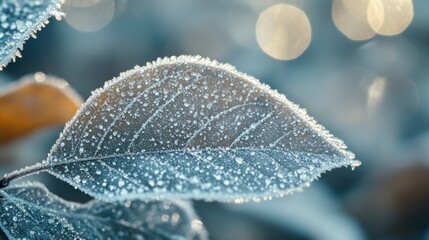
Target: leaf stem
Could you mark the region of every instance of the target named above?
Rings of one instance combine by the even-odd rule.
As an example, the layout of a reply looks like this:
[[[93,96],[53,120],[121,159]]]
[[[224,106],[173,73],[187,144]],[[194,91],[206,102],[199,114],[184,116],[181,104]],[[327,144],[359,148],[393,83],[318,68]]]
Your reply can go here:
[[[0,189],[7,187],[11,181],[17,179],[27,176],[40,173],[41,172],[46,171],[47,167],[47,165],[42,163],[38,163],[29,167],[26,167],[21,169],[5,175],[0,181]]]

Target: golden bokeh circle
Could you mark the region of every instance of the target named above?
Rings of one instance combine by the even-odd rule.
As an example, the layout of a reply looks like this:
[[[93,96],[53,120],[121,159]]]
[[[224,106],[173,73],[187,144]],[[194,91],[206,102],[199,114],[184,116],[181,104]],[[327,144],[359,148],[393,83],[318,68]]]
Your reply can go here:
[[[372,38],[376,34],[369,24],[367,18],[367,13],[369,2],[371,0],[334,0],[332,7],[332,18],[334,23],[338,30],[345,35],[349,39],[358,41],[362,40],[366,40]]]
[[[409,25],[414,17],[414,13],[412,0],[370,0],[367,12],[368,21],[373,30],[378,34],[390,36],[399,34],[405,30]]]
[[[263,11],[259,16],[256,26],[256,38],[260,47],[265,53],[274,58],[280,60],[291,60],[300,56],[308,47],[311,41],[311,26],[306,14],[300,9],[294,6],[286,4],[276,4]]]

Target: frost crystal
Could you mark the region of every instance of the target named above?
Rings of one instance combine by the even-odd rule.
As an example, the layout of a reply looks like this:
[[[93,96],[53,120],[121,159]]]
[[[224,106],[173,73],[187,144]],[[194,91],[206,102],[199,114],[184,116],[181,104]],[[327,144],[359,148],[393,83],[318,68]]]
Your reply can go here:
[[[2,0],[0,3],[0,70],[8,64],[11,60],[15,61],[17,57],[21,57],[20,49],[22,50],[24,42],[31,36],[36,38],[35,33],[48,23],[48,18],[53,15],[60,20],[63,14],[59,9],[62,1],[60,0]]]
[[[352,153],[348,152],[342,142],[332,136],[297,106],[278,93],[249,76],[238,72],[231,66],[196,57],[182,57],[159,60],[144,67],[138,67],[107,83],[104,88],[95,91],[79,112],[68,124],[42,167],[61,179],[95,197],[106,200],[128,199],[137,197],[150,199],[176,197],[215,200],[231,200],[240,201],[284,195],[308,185],[322,173],[337,167],[357,164]]]
[[[0,226],[10,239],[206,239],[207,235],[203,226],[195,227],[194,222],[199,220],[194,213],[190,204],[184,201],[146,202],[136,200],[119,203],[106,203],[95,200],[83,205],[67,202],[48,192],[46,188],[39,183],[29,183],[0,190],[0,194],[3,198],[0,205]]]

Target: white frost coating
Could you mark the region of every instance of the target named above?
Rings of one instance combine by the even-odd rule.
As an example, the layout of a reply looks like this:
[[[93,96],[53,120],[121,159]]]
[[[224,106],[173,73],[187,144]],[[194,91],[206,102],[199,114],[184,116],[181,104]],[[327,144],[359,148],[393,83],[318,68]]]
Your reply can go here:
[[[61,12],[60,7],[64,0],[2,0],[0,3],[0,70],[8,64],[11,60],[15,62],[16,58],[21,58],[21,51],[25,42],[25,41],[31,37],[36,38],[36,32],[42,29],[45,25],[49,23],[48,19],[54,15],[56,19],[60,20],[64,14]]]
[[[189,202],[176,200],[159,202],[145,202],[138,200],[119,203],[107,203],[95,200],[85,204],[80,204],[66,201],[52,194],[41,184],[36,182],[23,184],[0,190],[2,201],[0,205],[0,227],[10,239],[184,239],[207,239],[207,233],[202,225],[197,228],[193,225],[194,221],[200,221],[193,210],[192,206]]]
[[[106,200],[112,200],[135,198],[160,199],[173,197],[237,201],[268,199],[274,196],[282,196],[308,185],[322,173],[337,167],[350,165],[354,167],[359,164],[341,141],[335,138],[297,106],[275,91],[251,77],[237,71],[231,66],[198,57],[181,56],[163,59],[143,67],[137,67],[106,83],[102,89],[96,90],[66,127],[42,166],[57,177],[95,197]]]

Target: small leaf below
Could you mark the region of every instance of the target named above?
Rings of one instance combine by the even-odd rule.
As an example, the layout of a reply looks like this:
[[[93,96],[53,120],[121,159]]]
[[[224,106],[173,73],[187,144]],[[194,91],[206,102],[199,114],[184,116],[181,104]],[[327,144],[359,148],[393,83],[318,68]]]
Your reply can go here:
[[[196,216],[191,205],[187,202],[183,201],[146,202],[140,201],[130,201],[119,203],[106,203],[95,200],[83,205],[65,201],[52,194],[40,183],[28,183],[23,185],[11,187],[0,190],[0,194],[3,198],[0,202],[0,227],[10,239],[133,239],[206,239],[207,235],[200,221]]]

